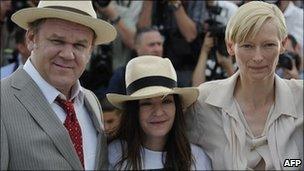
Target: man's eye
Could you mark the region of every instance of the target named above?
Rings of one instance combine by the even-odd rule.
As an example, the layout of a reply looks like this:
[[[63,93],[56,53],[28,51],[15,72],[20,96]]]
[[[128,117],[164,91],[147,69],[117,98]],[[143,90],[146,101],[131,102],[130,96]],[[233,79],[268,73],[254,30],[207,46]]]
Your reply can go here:
[[[86,47],[85,45],[81,44],[75,44],[75,47],[78,49],[82,49]]]
[[[63,41],[62,40],[52,39],[51,38],[51,42],[56,45],[64,44],[63,43]]]

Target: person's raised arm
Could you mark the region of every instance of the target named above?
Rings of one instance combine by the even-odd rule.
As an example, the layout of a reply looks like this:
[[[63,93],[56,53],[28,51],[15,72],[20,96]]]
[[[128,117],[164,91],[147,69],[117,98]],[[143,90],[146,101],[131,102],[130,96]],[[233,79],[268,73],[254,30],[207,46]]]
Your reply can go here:
[[[139,29],[147,27],[150,27],[152,24],[152,13],[153,1],[147,0],[149,1],[144,1],[143,3],[142,10],[141,10],[137,24],[137,28]]]
[[[232,56],[225,56],[221,54],[217,51],[216,54],[217,61],[222,67],[226,72],[228,77],[232,76],[233,75],[235,71],[234,70],[232,58]]]
[[[113,3],[110,3],[109,5],[103,8],[98,8],[99,12],[100,12],[106,16],[112,23],[116,28],[123,42],[128,48],[133,49],[134,47],[134,41],[135,31],[134,31],[126,26],[125,22],[121,18],[118,13]]]
[[[173,0],[168,3],[171,5],[174,10],[174,14],[178,27],[179,30],[187,42],[192,42],[197,36],[197,31],[195,22],[188,16],[183,6],[181,1],[177,0]]]
[[[202,83],[205,82],[205,75],[206,63],[208,56],[209,53],[214,44],[213,38],[208,35],[210,35],[209,31],[205,36],[203,44],[201,48],[201,49],[198,61],[194,70],[192,77],[192,86],[198,86]]]

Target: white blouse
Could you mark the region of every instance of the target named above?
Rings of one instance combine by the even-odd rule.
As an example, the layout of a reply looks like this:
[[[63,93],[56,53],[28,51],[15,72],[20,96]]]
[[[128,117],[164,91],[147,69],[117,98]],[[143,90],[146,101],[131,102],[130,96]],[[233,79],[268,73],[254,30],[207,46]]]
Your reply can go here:
[[[146,148],[143,148],[143,152],[142,161],[143,170],[152,169],[159,169],[163,168],[162,157],[163,152],[155,151],[150,150]],[[211,170],[211,166],[209,158],[207,156],[201,148],[193,144],[191,144],[191,151],[195,161],[195,164],[191,166],[192,171],[193,170]],[[108,149],[108,157],[110,165],[109,169],[112,170],[118,170],[118,168],[114,166],[117,164],[120,159],[122,154],[121,146],[120,141],[116,140],[109,144]]]

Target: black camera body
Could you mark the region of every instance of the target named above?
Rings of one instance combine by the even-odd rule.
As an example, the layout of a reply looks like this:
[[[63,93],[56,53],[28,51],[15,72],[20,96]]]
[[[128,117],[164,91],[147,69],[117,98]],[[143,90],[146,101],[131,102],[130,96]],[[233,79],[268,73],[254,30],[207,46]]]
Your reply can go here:
[[[226,48],[225,39],[225,34],[226,26],[223,24],[217,21],[216,20],[216,16],[221,14],[222,8],[218,6],[207,6],[209,15],[209,19],[204,22],[208,24],[208,30],[206,31],[210,32],[210,36],[214,38],[214,48],[222,55],[226,57],[230,56],[229,55]]]
[[[209,24],[208,31],[209,33],[210,31],[210,36],[213,37],[214,41],[214,48],[222,55],[227,57],[229,55],[226,48],[225,39],[225,34],[226,26],[220,23],[215,21],[210,20],[206,22]]]
[[[286,68],[284,69],[292,70],[293,64],[292,65],[292,60],[296,60],[295,58],[295,54],[291,52],[286,52],[284,53],[279,55],[279,58],[277,66],[281,68]]]
[[[96,0],[96,3],[102,8],[107,7],[111,1],[112,0]]]

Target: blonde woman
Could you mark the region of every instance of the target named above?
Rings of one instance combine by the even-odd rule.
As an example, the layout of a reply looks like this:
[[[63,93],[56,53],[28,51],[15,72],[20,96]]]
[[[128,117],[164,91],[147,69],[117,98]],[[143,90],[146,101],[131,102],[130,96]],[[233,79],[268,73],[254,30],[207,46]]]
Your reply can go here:
[[[285,80],[280,78],[275,74],[275,70],[278,60],[279,54],[284,52],[283,46],[286,42],[287,32],[284,16],[278,8],[274,5],[259,1],[252,1],[241,6],[236,13],[229,21],[226,30],[226,41],[227,49],[230,55],[235,56],[239,70],[228,79],[204,83],[199,86],[200,94],[198,100],[191,108],[187,116],[189,125],[189,135],[194,143],[201,145],[212,160],[213,169],[228,170],[268,170],[301,169],[301,165],[297,167],[289,164],[288,159],[299,159],[303,161],[303,80]]]

